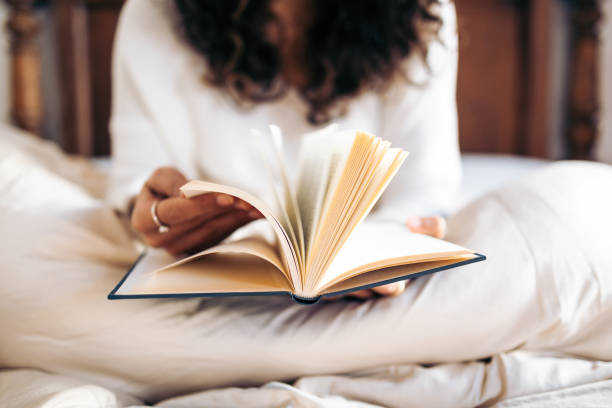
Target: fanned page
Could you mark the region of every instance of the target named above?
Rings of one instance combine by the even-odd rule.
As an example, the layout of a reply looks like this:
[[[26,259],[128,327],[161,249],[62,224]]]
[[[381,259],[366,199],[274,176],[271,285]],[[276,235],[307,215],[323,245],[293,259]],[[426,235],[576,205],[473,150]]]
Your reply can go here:
[[[393,176],[406,158],[407,153],[400,149],[391,149],[389,143],[369,134],[357,131],[353,133],[351,147],[335,168],[327,173],[327,187],[324,189],[322,203],[310,238],[307,242],[306,278],[304,284],[304,293],[308,296],[314,296],[319,281],[350,234],[369,212]],[[334,134],[345,144],[346,133]]]
[[[316,132],[304,136],[299,150],[297,180],[297,201],[303,225],[304,239],[307,253],[313,238],[316,225],[319,218],[332,180],[337,179],[352,145],[355,132],[349,132],[337,133],[337,125],[334,124]]]
[[[288,235],[282,224],[269,206],[261,200],[249,193],[233,187],[196,180],[189,182],[180,188],[181,190],[188,199],[203,194],[213,192],[223,193],[237,197],[247,202],[260,211],[265,218],[270,224],[277,238],[279,254],[283,267],[283,271],[289,280],[294,291],[298,293],[302,291],[297,248],[292,244],[292,240]]]
[[[283,141],[282,133],[279,127],[275,125],[269,125],[270,132],[267,136],[255,129],[251,129],[253,146],[258,152],[263,165],[267,170],[270,188],[275,200],[275,214],[290,240],[296,256],[298,266],[300,271],[304,270],[305,248],[303,226],[295,192],[293,188],[284,158]]]

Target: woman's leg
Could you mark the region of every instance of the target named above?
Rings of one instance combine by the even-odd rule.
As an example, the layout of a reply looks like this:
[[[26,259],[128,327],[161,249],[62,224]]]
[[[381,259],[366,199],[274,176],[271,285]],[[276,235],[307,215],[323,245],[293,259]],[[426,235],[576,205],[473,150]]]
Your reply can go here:
[[[612,359],[612,288],[612,166],[587,162],[561,162],[552,165],[482,199],[463,210],[450,220],[449,239],[474,248],[491,245],[488,262],[481,267],[504,282],[494,297],[501,296],[508,301],[498,305],[505,309],[518,307],[528,290],[530,300],[525,305],[523,319],[508,319],[508,325],[518,324],[521,331],[532,324],[532,332],[516,345],[524,349],[540,349],[555,350],[598,359]],[[525,280],[521,291],[511,280]],[[500,206],[499,215],[487,211]],[[506,236],[512,229],[514,237]]]
[[[612,265],[610,252],[612,191],[604,186],[612,184],[612,169],[602,165],[576,163],[556,165],[523,182],[486,196],[457,214],[449,222],[449,239],[486,254],[489,260],[413,281],[402,296],[365,301],[324,302],[310,307],[297,305],[285,297],[170,300],[136,300],[108,301],[105,296],[125,272],[135,253],[127,247],[127,236],[110,210],[93,205],[43,216],[13,208],[1,209],[0,221],[4,231],[21,231],[14,236],[3,237],[4,284],[0,289],[0,320],[5,324],[0,334],[0,364],[6,366],[31,366],[77,376],[151,400],[205,388],[291,379],[306,375],[345,372],[382,365],[416,362],[459,361],[483,357],[516,347],[568,351],[601,359],[612,359],[612,351],[603,339],[611,334],[604,322],[612,318],[610,273]]]

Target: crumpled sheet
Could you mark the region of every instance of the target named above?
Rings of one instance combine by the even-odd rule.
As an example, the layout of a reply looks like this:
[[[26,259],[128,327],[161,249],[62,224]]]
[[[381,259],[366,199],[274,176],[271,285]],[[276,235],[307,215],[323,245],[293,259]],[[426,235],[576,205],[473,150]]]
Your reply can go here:
[[[283,407],[353,407],[357,408],[376,407],[460,407],[483,406],[536,408],[598,408],[611,405],[612,397],[612,363],[596,363],[560,355],[516,351],[494,356],[489,363],[481,362],[442,364],[432,367],[424,367],[413,364],[383,368],[349,375],[304,377],[293,384],[271,382],[258,387],[247,388],[229,387],[200,392],[168,399],[153,405],[160,408]],[[30,369],[0,370],[0,406],[16,408],[139,408],[149,405],[129,395],[77,379]],[[483,403],[483,398],[502,394],[502,387],[506,388],[506,398],[492,398]],[[559,388],[559,377],[563,373],[571,373],[563,382],[563,387]],[[505,385],[501,380],[501,371],[510,380]]]
[[[105,177],[85,161],[67,158],[55,149],[8,129],[0,129],[0,254],[3,283],[0,287],[0,367],[0,407],[128,407],[146,403],[164,407],[279,406],[307,407],[322,406],[516,406],[520,404],[559,406],[580,399],[582,407],[608,396],[612,374],[612,215],[612,170],[608,166],[585,163],[563,163],[552,166],[512,186],[490,194],[455,214],[449,221],[449,239],[488,254],[489,261],[414,281],[402,296],[365,302],[341,301],[304,308],[283,298],[249,299],[108,301],[104,298],[132,262],[138,250],[121,219],[101,201]]]

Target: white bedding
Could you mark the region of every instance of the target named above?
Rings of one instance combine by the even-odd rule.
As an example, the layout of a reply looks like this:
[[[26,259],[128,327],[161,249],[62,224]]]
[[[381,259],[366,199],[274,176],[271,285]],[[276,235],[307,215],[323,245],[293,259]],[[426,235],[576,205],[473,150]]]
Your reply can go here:
[[[100,201],[105,181],[104,173],[82,160],[68,159],[54,149],[7,128],[0,128],[0,235],[3,284],[0,288],[0,367],[0,407],[128,407],[155,401],[159,407],[228,406],[475,406],[481,404],[507,406],[570,406],[594,406],[611,395],[612,360],[612,260],[610,255],[612,215],[611,169],[603,166],[577,163],[557,165],[502,191],[490,194],[449,219],[449,238],[490,255],[485,265],[414,281],[401,297],[363,302],[335,302],[307,308],[280,299],[244,300],[109,302],[104,297],[132,261],[137,251],[118,217]],[[466,177],[473,168],[477,181],[463,197],[464,202],[479,193],[473,189],[493,187],[484,179],[513,158],[466,157]],[[425,367],[415,361],[436,363]],[[492,159],[493,167],[483,165]]]
[[[499,188],[504,185],[517,180],[531,172],[540,168],[548,163],[547,160],[507,155],[488,154],[462,154],[462,163],[463,175],[459,193],[455,201],[455,210],[459,210],[467,204],[482,196],[487,193]]]

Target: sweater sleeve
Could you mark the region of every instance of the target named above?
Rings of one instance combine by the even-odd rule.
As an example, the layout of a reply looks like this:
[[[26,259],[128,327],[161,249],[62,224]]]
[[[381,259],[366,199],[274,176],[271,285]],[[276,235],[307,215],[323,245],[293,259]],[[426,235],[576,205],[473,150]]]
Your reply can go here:
[[[444,3],[441,9],[443,25],[439,34],[440,40],[433,43],[430,47],[427,58],[427,67],[418,57],[408,59],[406,66],[408,79],[397,80],[385,96],[381,118],[382,137],[401,147],[408,151],[409,155],[381,198],[373,217],[395,221],[402,220],[409,215],[423,215],[446,214],[452,207],[454,198],[460,182],[461,174],[461,166],[458,142],[458,128],[456,103],[457,47],[457,37],[454,6],[450,3]]]
[[[194,133],[185,103],[180,96],[185,78],[184,69],[190,56],[184,45],[178,39],[168,14],[170,10],[167,3],[157,1],[131,0],[125,4],[119,21],[113,54],[112,81],[112,108],[110,126],[112,145],[112,156],[111,175],[107,197],[110,203],[118,209],[125,210],[131,197],[137,194],[146,180],[157,167],[169,165],[175,166],[189,177],[197,175],[193,153]]]

